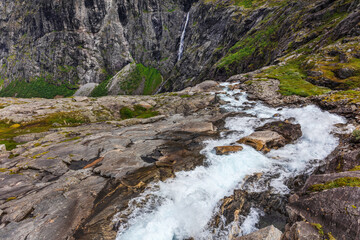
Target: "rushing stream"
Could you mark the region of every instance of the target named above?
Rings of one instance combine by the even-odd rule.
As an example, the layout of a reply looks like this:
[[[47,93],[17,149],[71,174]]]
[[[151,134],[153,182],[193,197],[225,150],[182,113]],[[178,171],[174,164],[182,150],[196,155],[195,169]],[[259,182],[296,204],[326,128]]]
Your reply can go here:
[[[345,123],[345,119],[321,110],[315,106],[308,106],[300,108],[285,108],[277,109],[268,107],[259,102],[247,101],[246,94],[237,90],[233,91],[228,90],[220,97],[228,103],[224,107],[227,111],[245,113],[240,116],[227,118],[225,127],[230,131],[217,140],[208,140],[202,152],[207,158],[207,166],[200,166],[191,171],[176,173],[176,178],[153,184],[139,197],[132,200],[129,205],[127,220],[121,219],[121,213],[115,217],[114,221],[121,221],[120,228],[116,240],[166,240],[185,239],[191,237],[198,239],[219,239],[219,237],[213,237],[213,231],[208,224],[216,211],[220,200],[225,196],[231,195],[234,189],[241,188],[241,184],[246,176],[256,173],[262,172],[266,175],[277,176],[270,179],[270,190],[284,195],[290,191],[284,183],[285,180],[313,169],[320,164],[320,159],[324,159],[337,146],[338,141],[331,133],[336,123]],[[253,132],[255,128],[263,125],[268,122],[287,119],[294,118],[297,123],[301,124],[303,136],[295,142],[277,150],[273,150],[265,155],[248,146],[244,145],[243,151],[225,156],[217,156],[212,148],[217,146],[228,145]],[[255,226],[261,214],[261,210],[252,208],[250,213],[239,227],[242,234],[246,234],[256,230]],[[252,191],[264,191],[268,186],[259,185],[253,187]],[[226,240],[230,230],[230,226],[222,234]],[[280,113],[279,117],[273,116]]]

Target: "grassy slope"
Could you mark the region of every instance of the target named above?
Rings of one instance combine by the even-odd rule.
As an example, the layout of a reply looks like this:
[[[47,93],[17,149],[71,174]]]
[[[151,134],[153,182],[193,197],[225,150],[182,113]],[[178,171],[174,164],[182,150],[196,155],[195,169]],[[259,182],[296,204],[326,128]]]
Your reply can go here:
[[[47,82],[42,78],[36,78],[38,79],[28,82],[20,81],[16,81],[11,83],[6,87],[0,90],[0,97],[10,97],[29,98],[33,97],[46,98],[50,99],[56,97],[54,96],[60,95],[65,97],[72,96],[76,90],[75,86],[70,86],[62,84],[58,86]]]

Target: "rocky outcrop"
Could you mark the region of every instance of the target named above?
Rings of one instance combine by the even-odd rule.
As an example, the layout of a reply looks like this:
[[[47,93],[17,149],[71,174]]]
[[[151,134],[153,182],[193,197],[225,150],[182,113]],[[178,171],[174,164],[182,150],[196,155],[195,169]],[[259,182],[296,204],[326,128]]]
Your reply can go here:
[[[202,94],[198,93],[185,98],[173,93],[153,96],[88,98],[82,97],[51,99],[0,99],[1,103],[4,108],[0,109],[1,131],[7,133],[5,141],[8,151],[0,152],[0,178],[3,184],[0,189],[0,233],[2,239],[75,239],[114,239],[116,235],[111,219],[118,210],[113,206],[125,207],[129,199],[138,195],[149,182],[163,180],[173,177],[176,171],[189,170],[203,163],[204,156],[200,154],[202,143],[205,139],[217,136],[215,123],[223,117],[217,110],[215,95]],[[23,143],[12,150],[14,141]]]
[[[215,147],[216,154],[219,155],[228,155],[232,153],[238,152],[244,149],[243,148],[242,146],[218,146],[220,147]]]
[[[62,1],[51,3],[44,1],[30,2],[22,0],[14,2],[7,0],[0,3],[0,27],[2,34],[0,38],[0,76],[5,82],[4,88],[15,80],[38,82],[46,81],[56,86],[63,85],[73,91],[80,85],[103,82],[114,76],[126,66],[133,62],[159,70],[166,83],[161,85],[163,90],[183,89],[210,78],[225,79],[231,75],[255,70],[263,66],[276,63],[278,58],[296,50],[309,48],[315,50],[327,45],[327,41],[334,42],[343,38],[352,38],[359,35],[359,28],[357,24],[359,3],[355,1],[334,1],[318,0],[314,2],[302,1],[277,5],[261,1],[249,5],[228,0],[224,1],[197,1],[193,0],[175,1],[145,1],[141,3],[137,1],[108,0]],[[177,58],[180,38],[188,11],[190,16],[185,36],[185,50],[179,62]],[[13,85],[14,91],[3,93],[7,96],[25,96],[25,92]],[[348,71],[336,70],[340,78],[352,79]],[[351,54],[357,57],[355,49]],[[279,14],[285,18],[279,19]]]
[[[319,232],[319,230],[315,227],[319,225],[311,225],[310,223],[303,221],[299,221],[292,225],[290,229],[287,229],[287,230],[282,238],[284,240],[290,239],[293,240],[319,240],[323,239],[323,237]]]
[[[263,126],[256,129],[256,131],[263,131],[268,130],[276,132],[285,138],[286,143],[290,143],[293,142],[302,136],[301,125],[299,124],[294,124],[289,121],[291,120],[286,120],[284,121],[277,121],[268,123]]]
[[[264,152],[269,152],[271,148],[277,149],[284,146],[286,144],[285,142],[285,138],[276,132],[272,131],[257,131],[248,136],[241,139],[237,142],[240,143],[245,144],[254,147],[256,150]]]
[[[284,122],[280,121],[271,122],[259,128],[257,128],[255,132],[250,135],[239,140],[238,143],[242,143],[253,147],[257,150],[265,153],[270,151],[270,149],[277,149],[286,145],[287,144],[296,140],[302,135],[301,128],[300,124],[291,124],[288,120]]]
[[[278,230],[278,229],[271,225],[271,226],[266,227],[248,235],[237,238],[234,240],[280,240],[282,235],[282,232]]]

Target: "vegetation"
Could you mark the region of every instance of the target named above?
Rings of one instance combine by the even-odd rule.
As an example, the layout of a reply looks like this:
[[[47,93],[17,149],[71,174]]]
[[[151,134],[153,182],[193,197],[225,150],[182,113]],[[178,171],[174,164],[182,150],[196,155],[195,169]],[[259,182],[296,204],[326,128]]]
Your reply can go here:
[[[348,171],[360,171],[360,165],[359,165],[357,166],[356,166],[353,168]]]
[[[341,178],[322,184],[317,184],[313,185],[308,189],[312,192],[316,192],[321,191],[328,189],[332,189],[335,188],[348,186],[349,187],[360,187],[360,178],[354,177],[343,177],[345,178]]]
[[[139,88],[142,83],[144,84],[144,88],[142,94],[145,95],[150,95],[154,93],[161,83],[162,83],[163,79],[160,73],[157,69],[149,67],[145,67],[144,65],[140,64],[136,64],[136,67],[134,71],[129,74],[128,78],[120,83],[120,88],[128,95],[134,94],[135,91]]]
[[[56,85],[52,83],[47,82],[44,78],[37,78],[34,80],[29,82],[23,81],[15,81],[11,82],[8,86],[0,90],[0,97],[9,97],[30,98],[35,97],[51,99],[58,95],[60,95],[64,97],[68,97],[73,95],[76,91],[77,87],[73,85],[65,84]]]
[[[352,135],[355,141],[360,141],[360,130],[357,129],[353,131]]]
[[[315,223],[311,223],[312,226],[316,228],[321,236],[324,236],[324,232],[322,228],[322,225],[320,224]]]
[[[156,116],[159,114],[157,111],[152,111],[151,109],[147,109],[139,105],[135,105],[133,110],[127,107],[123,107],[120,111],[120,114],[122,119],[139,118],[148,118]]]
[[[162,83],[163,79],[160,73],[157,69],[149,67],[145,67],[144,65],[140,64],[136,64],[135,68],[127,77],[127,78],[120,82],[120,89],[127,95],[131,95],[137,92],[142,85],[143,87],[142,95],[150,95],[154,93],[161,83]],[[108,95],[108,85],[110,82],[111,76],[102,82],[92,91],[91,96],[94,97],[99,97]]]
[[[107,86],[109,83],[111,78],[109,78],[107,79],[99,84],[99,85],[94,88],[90,95],[92,97],[97,97],[106,96],[108,95],[108,91]]]
[[[48,131],[50,128],[68,126],[66,127],[71,127],[80,125],[91,121],[89,119],[78,112],[62,112],[49,115],[44,118],[34,120],[34,121],[22,124],[16,127],[12,127],[15,125],[10,121],[0,121],[0,144],[5,144],[7,150],[12,150],[18,145],[23,143],[15,142],[13,139],[18,136],[29,133],[38,133]]]
[[[218,62],[217,69],[224,68],[227,73],[231,74],[233,65],[237,65],[241,63],[244,59],[253,55],[256,50],[264,51],[265,48],[274,48],[276,44],[274,41],[271,41],[271,36],[277,33],[278,25],[271,25],[264,30],[256,32],[255,34],[239,41],[232,47],[229,50],[226,56],[224,57]]]
[[[301,66],[301,61],[295,60],[290,62],[285,65],[281,66],[272,67],[266,70],[261,74],[257,75],[257,77],[265,78],[269,78],[276,79],[280,81],[280,93],[287,96],[292,95],[297,95],[305,97],[315,95],[319,95],[327,93],[331,90],[330,89],[323,87],[316,86],[310,83],[305,80],[307,76],[304,69]]]
[[[344,101],[345,101],[349,103],[360,103],[360,91],[354,90],[347,90],[345,91],[341,91],[335,92],[328,96],[323,99],[323,101],[331,102]]]

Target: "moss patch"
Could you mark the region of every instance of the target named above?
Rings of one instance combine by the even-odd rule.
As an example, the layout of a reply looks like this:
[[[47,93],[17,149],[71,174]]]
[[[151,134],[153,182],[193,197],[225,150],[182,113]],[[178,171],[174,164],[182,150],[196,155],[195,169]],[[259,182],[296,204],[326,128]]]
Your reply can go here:
[[[157,111],[152,111],[151,109],[147,109],[139,105],[135,105],[133,110],[127,107],[123,107],[120,111],[120,114],[122,119],[139,118],[148,118],[156,116],[159,114]]]
[[[353,168],[348,171],[360,171],[360,165],[359,165],[357,166],[356,166]]]
[[[99,84],[99,85],[94,88],[90,95],[92,97],[97,97],[106,96],[108,95],[108,91],[107,87],[108,83],[109,85],[110,79],[108,79],[104,81]]]
[[[360,91],[352,90],[346,90],[348,91],[343,91],[335,92],[328,96],[323,99],[323,101],[330,102],[346,101],[348,103],[360,103]]]
[[[275,41],[271,41],[271,37],[277,32],[279,25],[271,25],[261,31],[259,31],[254,34],[243,39],[239,41],[232,47],[229,50],[225,57],[223,57],[217,64],[218,69],[224,68],[228,75],[232,74],[232,70],[234,65],[239,65],[244,59],[252,56],[257,50],[263,52],[267,48],[275,48],[277,44]]]
[[[21,124],[21,126],[16,128],[10,128],[14,123],[4,120],[0,122],[0,144],[5,144],[7,150],[11,150],[21,143],[15,142],[14,137],[26,134],[33,133],[38,133],[47,131],[51,128],[58,127],[72,127],[80,125],[85,123],[89,123],[90,121],[87,117],[83,116],[80,112],[61,112],[48,115],[43,118],[40,118],[33,121]]]
[[[327,182],[323,184],[318,184],[312,185],[309,189],[309,191],[314,192],[323,191],[323,190],[336,188],[348,186],[349,187],[360,187],[360,178],[352,177],[347,177],[343,178],[340,178],[333,181]]]
[[[321,95],[329,92],[330,89],[323,87],[316,86],[310,83],[305,80],[307,76],[304,70],[301,65],[301,60],[294,60],[282,66],[278,66],[267,69],[262,73],[257,75],[257,77],[262,78],[269,78],[276,79],[280,81],[280,93],[286,96],[293,95],[297,95],[305,97],[315,95]]]
[[[160,73],[157,69],[150,67],[145,67],[144,65],[140,64],[136,64],[136,67],[134,71],[129,74],[128,78],[120,83],[120,87],[125,93],[129,95],[134,94],[135,91],[139,88],[141,84],[144,84],[144,88],[142,94],[145,95],[150,95],[154,93],[162,82],[164,80],[163,79]]]

